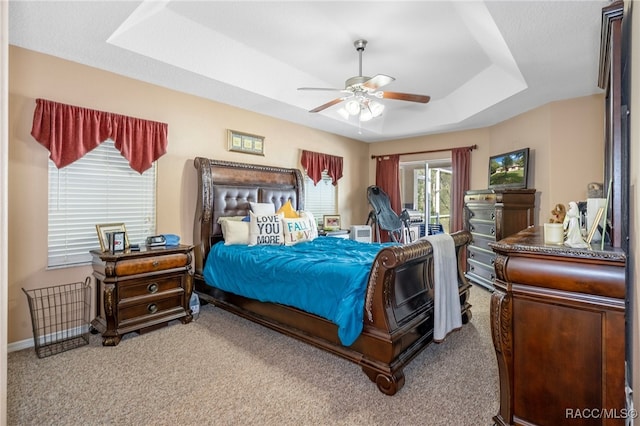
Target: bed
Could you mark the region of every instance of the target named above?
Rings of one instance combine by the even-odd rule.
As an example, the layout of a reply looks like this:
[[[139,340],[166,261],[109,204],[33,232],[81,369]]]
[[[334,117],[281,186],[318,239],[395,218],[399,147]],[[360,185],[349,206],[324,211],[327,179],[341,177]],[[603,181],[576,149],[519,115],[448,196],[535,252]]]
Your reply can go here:
[[[225,263],[214,258],[208,259],[210,252],[225,244],[219,218],[249,215],[250,203],[273,203],[275,210],[290,202],[296,210],[303,210],[304,194],[302,174],[299,170],[216,160],[199,157],[194,160],[198,178],[197,201],[194,224],[195,267],[194,272],[195,289],[201,300],[287,335],[293,337],[356,363],[383,394],[394,395],[405,383],[403,368],[433,340],[434,318],[434,273],[433,250],[431,243],[423,239],[407,244],[386,244],[377,251],[367,272],[363,297],[361,331],[351,344],[345,346],[339,335],[338,325],[322,316],[284,304],[260,301],[252,297],[246,297],[209,285],[205,279],[205,268],[225,268]],[[471,239],[470,233],[461,231],[451,235],[455,246],[459,302],[462,324],[468,323],[471,318],[471,306],[468,301],[470,285],[465,278],[463,253]],[[317,237],[318,241],[334,237]]]

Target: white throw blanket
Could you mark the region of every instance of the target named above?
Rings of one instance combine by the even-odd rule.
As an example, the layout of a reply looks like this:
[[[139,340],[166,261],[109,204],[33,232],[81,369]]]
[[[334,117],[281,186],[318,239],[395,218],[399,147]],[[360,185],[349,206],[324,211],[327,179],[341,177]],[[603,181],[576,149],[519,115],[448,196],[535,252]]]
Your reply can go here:
[[[449,332],[461,328],[462,324],[457,277],[457,260],[453,238],[448,234],[438,234],[422,237],[430,242],[433,248],[434,268],[434,341],[439,342],[443,340]]]

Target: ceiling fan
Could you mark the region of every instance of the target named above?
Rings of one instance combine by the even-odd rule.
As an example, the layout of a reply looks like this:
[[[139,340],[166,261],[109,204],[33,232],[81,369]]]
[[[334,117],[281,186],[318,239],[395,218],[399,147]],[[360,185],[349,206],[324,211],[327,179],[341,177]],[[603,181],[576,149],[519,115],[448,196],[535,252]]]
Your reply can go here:
[[[367,40],[359,39],[354,42],[354,46],[359,54],[359,75],[350,78],[345,81],[345,89],[302,87],[297,90],[307,90],[336,91],[346,93],[347,95],[332,100],[309,111],[315,113],[340,103],[346,101],[345,107],[339,111],[346,120],[351,115],[359,115],[361,121],[366,121],[378,116],[382,113],[385,106],[374,99],[390,99],[422,103],[426,103],[430,100],[429,96],[423,95],[384,91],[378,91],[378,89],[392,82],[395,78],[382,74],[378,74],[373,77],[362,76],[362,54],[367,44]]]

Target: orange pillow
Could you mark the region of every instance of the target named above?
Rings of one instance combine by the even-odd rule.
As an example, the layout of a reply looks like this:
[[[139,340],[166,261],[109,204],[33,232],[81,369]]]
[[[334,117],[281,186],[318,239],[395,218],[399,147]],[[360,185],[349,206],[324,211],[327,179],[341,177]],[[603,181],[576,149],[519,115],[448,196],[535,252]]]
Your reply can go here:
[[[277,210],[276,214],[281,213],[283,213],[284,217],[287,218],[298,218],[300,217],[298,213],[294,210],[290,200],[289,200]]]

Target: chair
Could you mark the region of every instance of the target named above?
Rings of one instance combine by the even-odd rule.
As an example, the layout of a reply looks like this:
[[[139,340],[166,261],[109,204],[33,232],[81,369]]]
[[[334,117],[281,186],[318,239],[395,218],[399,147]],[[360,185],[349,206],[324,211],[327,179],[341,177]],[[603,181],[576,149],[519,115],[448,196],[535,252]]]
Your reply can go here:
[[[381,241],[380,234],[380,230],[388,232],[390,239],[395,242],[405,242],[405,238],[404,227],[402,219],[391,209],[390,200],[387,194],[379,186],[369,186],[367,190],[368,201],[373,208],[370,212],[367,220],[367,224],[375,225],[377,241]]]

